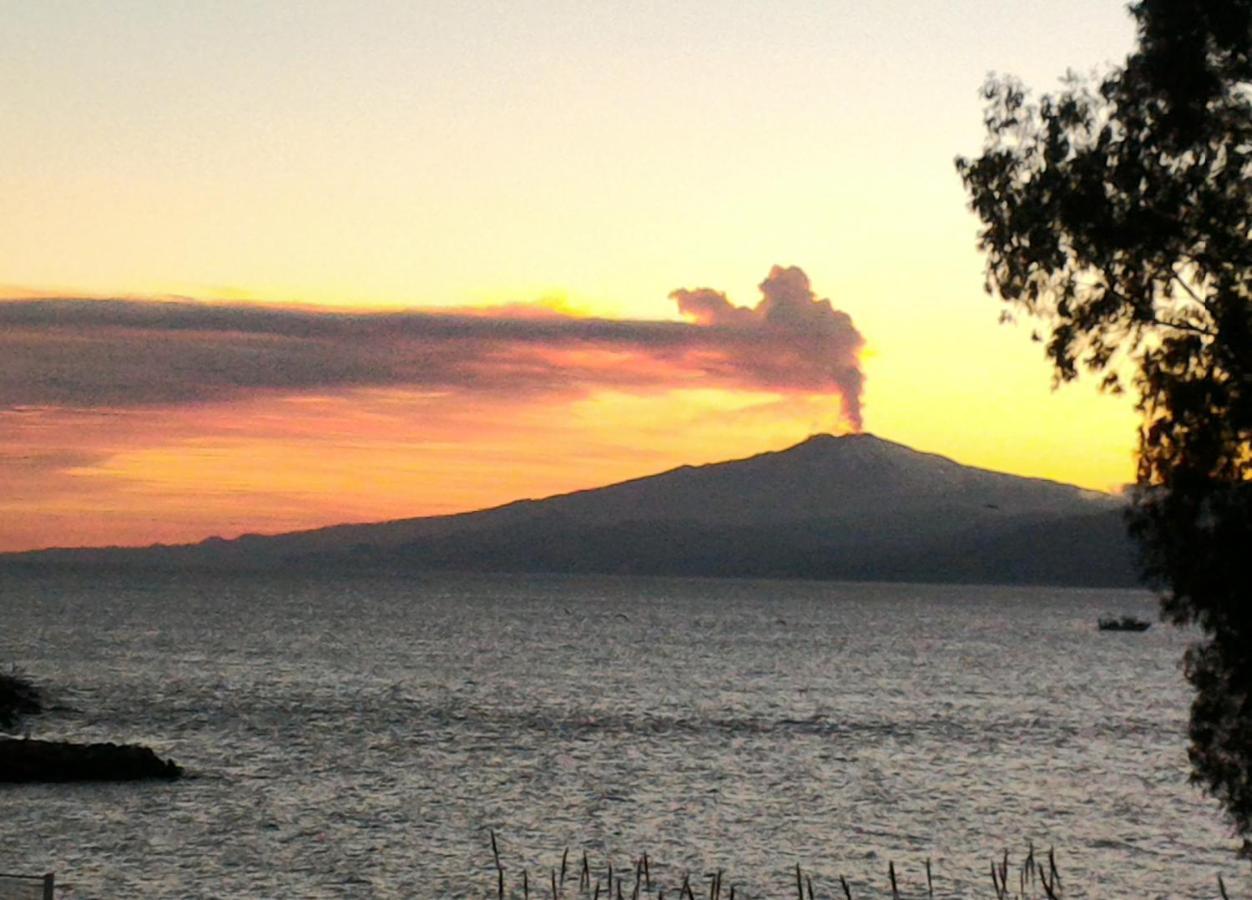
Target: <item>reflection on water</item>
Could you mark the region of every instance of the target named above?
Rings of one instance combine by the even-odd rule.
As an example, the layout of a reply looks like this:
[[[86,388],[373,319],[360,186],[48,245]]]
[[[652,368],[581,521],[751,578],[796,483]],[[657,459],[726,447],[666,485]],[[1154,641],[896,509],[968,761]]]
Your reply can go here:
[[[988,861],[1003,850],[1055,844],[1069,897],[1212,897],[1219,871],[1236,893],[1247,876],[1214,804],[1188,785],[1185,740],[1187,693],[1177,666],[1187,636],[1160,624],[1144,634],[1100,633],[1094,625],[1102,612],[1154,615],[1151,598],[1139,593],[1025,588],[533,577],[302,580],[216,577],[0,578],[0,661],[14,660],[51,691],[56,710],[35,723],[35,736],[144,741],[194,771],[194,779],[172,784],[0,788],[0,871],[56,871],[72,897],[156,896],[429,897],[494,895],[496,879],[486,829],[497,829],[506,866],[544,884],[566,845],[624,865],[647,849],[655,877],[723,868],[759,896],[791,896],[797,861],[827,886],[842,872],[860,896],[882,896],[888,859],[914,884],[924,884],[923,860],[933,859],[939,896],[989,896]]]

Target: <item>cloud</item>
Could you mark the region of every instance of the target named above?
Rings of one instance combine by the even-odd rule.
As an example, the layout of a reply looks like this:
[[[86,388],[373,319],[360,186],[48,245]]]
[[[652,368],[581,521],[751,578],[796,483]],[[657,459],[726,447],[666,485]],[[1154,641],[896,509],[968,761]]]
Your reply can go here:
[[[834,308],[829,300],[816,297],[806,274],[799,268],[774,266],[759,287],[763,297],[754,309],[733,306],[723,293],[706,288],[674,291],[671,295],[681,311],[698,325],[753,334],[760,340],[750,348],[744,347],[739,360],[760,378],[762,386],[784,388],[791,382],[831,387],[842,397],[844,416],[857,431],[862,427],[861,400],[864,376],[860,369],[859,353],[865,341],[847,314]]]
[[[843,416],[859,429],[861,378],[856,356],[863,342],[848,316],[814,295],[801,269],[775,267],[761,286],[762,298],[754,308],[733,306],[722,294],[706,289],[680,290],[671,295],[689,322],[581,318],[544,310],[508,307],[491,310],[351,313],[302,308],[181,301],[30,299],[0,301],[0,410],[42,407],[79,409],[152,407],[229,401],[264,391],[286,395],[332,393],[355,388],[401,388],[439,395],[517,397],[581,394],[604,388],[647,393],[681,387],[763,389],[784,393],[833,393],[841,397]]]

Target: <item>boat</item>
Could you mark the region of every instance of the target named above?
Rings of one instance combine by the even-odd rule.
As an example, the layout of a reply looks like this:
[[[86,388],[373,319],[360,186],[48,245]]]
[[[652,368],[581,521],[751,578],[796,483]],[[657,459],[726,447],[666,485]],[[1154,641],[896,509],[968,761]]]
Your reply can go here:
[[[1098,621],[1098,628],[1102,631],[1123,631],[1142,632],[1151,627],[1151,622],[1128,615],[1124,615],[1119,618],[1110,616],[1101,617]]]

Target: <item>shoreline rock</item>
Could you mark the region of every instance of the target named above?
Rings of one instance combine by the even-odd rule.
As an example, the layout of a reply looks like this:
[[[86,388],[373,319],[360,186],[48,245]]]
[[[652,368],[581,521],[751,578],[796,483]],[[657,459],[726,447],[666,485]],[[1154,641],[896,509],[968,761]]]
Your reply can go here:
[[[46,783],[92,781],[176,780],[183,775],[183,769],[171,760],[162,760],[147,746],[106,743],[78,744],[69,742],[2,738],[0,742],[0,783]]]

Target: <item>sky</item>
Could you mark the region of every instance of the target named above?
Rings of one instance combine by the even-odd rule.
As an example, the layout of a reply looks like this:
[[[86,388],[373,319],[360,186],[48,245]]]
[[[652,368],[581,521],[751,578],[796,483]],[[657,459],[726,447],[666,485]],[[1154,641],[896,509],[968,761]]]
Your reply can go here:
[[[1084,0],[911,2],[650,3],[522,2],[83,3],[11,4],[0,37],[0,208],[0,549],[169,542],[466,510],[786,447],[815,432],[863,430],[970,464],[1110,491],[1133,479],[1137,420],[1131,398],[1100,395],[1090,380],[1053,389],[1051,372],[1028,322],[1000,325],[953,157],[978,152],[982,138],[980,86],[989,72],[1011,73],[1046,91],[1069,69],[1085,72],[1123,59],[1135,36],[1123,4]]]

